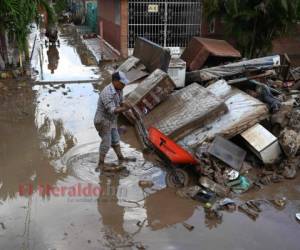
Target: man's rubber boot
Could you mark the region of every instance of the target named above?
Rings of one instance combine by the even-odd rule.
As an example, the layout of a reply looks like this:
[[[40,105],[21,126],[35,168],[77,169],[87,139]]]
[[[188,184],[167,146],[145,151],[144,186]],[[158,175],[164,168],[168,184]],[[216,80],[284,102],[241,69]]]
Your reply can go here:
[[[125,161],[136,161],[136,158],[134,157],[124,157],[121,151],[121,149],[120,145],[116,145],[112,146],[112,147],[116,154],[118,158],[118,159],[120,162]]]
[[[96,172],[100,172],[100,169],[101,171],[104,167],[104,163],[105,155],[100,155],[98,165],[95,170]]]

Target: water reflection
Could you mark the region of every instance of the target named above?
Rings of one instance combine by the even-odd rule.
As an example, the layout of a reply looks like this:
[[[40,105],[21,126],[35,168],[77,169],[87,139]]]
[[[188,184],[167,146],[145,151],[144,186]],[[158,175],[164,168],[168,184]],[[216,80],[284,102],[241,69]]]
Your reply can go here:
[[[121,195],[122,189],[119,188],[119,183],[120,175],[116,174],[109,176],[105,174],[100,174],[100,181],[101,193],[98,200],[98,210],[101,216],[103,225],[114,232],[120,235],[125,235],[124,224],[124,208],[118,204],[119,198],[118,200],[118,195]]]
[[[44,184],[55,185],[58,179],[64,178],[64,174],[56,171],[50,164],[48,159],[40,147],[40,138],[45,138],[46,130],[37,131],[35,124],[35,104],[36,93],[29,87],[21,87],[15,86],[9,89],[5,96],[1,96],[0,132],[1,136],[0,145],[0,183],[2,183],[0,190],[0,198],[5,201],[9,198],[15,198],[19,191],[21,185],[31,185],[34,191],[39,184]],[[58,127],[63,127],[61,123]],[[28,192],[23,195],[27,196]]]
[[[48,69],[50,70],[51,74],[54,74],[54,71],[57,69],[59,60],[59,52],[56,46],[54,45],[50,45],[47,52],[48,60]]]
[[[164,228],[170,226],[180,223],[189,219],[193,214],[198,205],[197,203],[190,200],[184,199],[176,195],[174,189],[165,188],[165,189],[160,190],[155,193],[148,196],[145,201],[145,208],[147,212],[148,223],[152,230],[159,230]]]
[[[45,38],[41,35],[38,42],[40,43],[34,51],[32,62],[33,67],[38,73],[37,80],[54,81],[64,81],[98,79],[99,77],[99,68],[97,67],[97,63],[82,42],[80,37],[76,33],[75,28],[70,25],[60,29],[59,35],[60,45],[59,49],[54,45],[50,45],[48,49],[45,48],[44,43]]]
[[[43,122],[38,129],[39,136],[41,148],[46,156],[50,159],[58,159],[62,157],[69,149],[75,146],[76,140],[74,136],[68,131],[64,127],[62,119],[55,119],[51,120],[50,118],[46,116]]]

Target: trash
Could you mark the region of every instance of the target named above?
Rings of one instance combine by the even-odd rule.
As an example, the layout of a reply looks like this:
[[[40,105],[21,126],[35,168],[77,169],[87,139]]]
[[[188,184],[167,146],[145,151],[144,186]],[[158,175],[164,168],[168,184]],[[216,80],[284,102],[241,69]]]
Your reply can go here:
[[[224,80],[220,80],[211,85],[206,89],[224,101],[229,111],[217,119],[210,122],[203,126],[196,129],[180,140],[179,144],[183,145],[190,150],[194,150],[205,141],[210,141],[214,139],[216,135],[221,135],[225,138],[230,138],[243,132],[265,118],[269,117],[269,112],[265,104],[242,91],[236,88],[229,86]]]
[[[182,54],[181,59],[187,62],[187,68],[191,71],[199,69],[203,67],[206,63],[211,65],[212,63],[215,65],[234,60],[241,57],[240,52],[235,49],[227,42],[223,40],[209,39],[207,38],[193,37]]]
[[[183,222],[182,225],[187,229],[190,231],[192,231],[194,228],[195,227],[187,223]]]
[[[144,189],[147,188],[151,188],[154,184],[152,181],[148,180],[140,180],[138,183],[140,187]]]
[[[296,67],[296,68],[290,70],[290,74],[292,77],[294,81],[296,81],[300,80],[300,67]]]
[[[252,184],[252,183],[248,178],[244,176],[240,176],[239,179],[238,179],[235,181],[227,183],[227,185],[231,187],[231,190],[235,193],[240,194],[245,192],[251,188]]]
[[[171,95],[163,102],[148,114],[144,118],[144,123],[146,128],[154,127],[158,129],[167,136],[172,139],[176,140],[188,134],[195,129],[205,125],[210,121],[216,119],[228,111],[224,102],[218,98],[205,88],[195,83],[175,92]]]
[[[291,112],[290,116],[289,127],[294,130],[298,133],[300,133],[300,111],[299,109],[295,109]]]
[[[259,95],[258,98],[263,102],[267,104],[271,112],[275,112],[279,110],[281,106],[281,101],[279,100],[275,97],[273,95],[270,88],[264,84],[262,84],[254,80],[249,81],[256,84],[256,91]]]
[[[262,70],[267,70],[279,67],[280,65],[280,58],[279,54],[274,56],[264,57],[228,64],[220,66],[193,71],[186,74],[186,84],[194,82],[204,83],[213,80],[217,80],[223,78],[229,78],[237,75],[244,74],[250,72],[258,72]]]
[[[243,77],[231,80],[229,80],[226,82],[230,85],[234,85],[242,82],[247,82],[254,79],[257,79],[265,77],[270,77],[275,75],[277,73],[273,70],[269,70],[264,73],[256,75],[249,76],[247,77]],[[275,90],[276,92],[278,91],[276,90]]]
[[[249,208],[247,204],[245,203],[240,205],[239,204],[238,209],[242,212],[243,212],[251,218],[251,219],[256,220],[259,215],[258,213]]]
[[[221,220],[223,215],[218,211],[216,206],[214,206],[210,203],[206,203],[204,206],[205,217],[208,219],[214,219]]]
[[[287,202],[287,201],[286,197],[282,197],[282,198],[271,200],[271,203],[280,208],[284,208],[286,206]]]
[[[125,97],[125,101],[133,107],[142,117],[148,114],[152,110],[160,103],[168,97],[175,88],[175,84],[167,74],[161,70],[157,69],[140,83],[134,90]],[[124,113],[125,117],[134,124],[135,119],[130,110]]]
[[[295,215],[297,220],[300,221],[300,213],[296,213],[296,215]]]
[[[204,187],[214,192],[221,197],[229,196],[228,195],[230,191],[229,188],[223,186],[218,184],[206,177],[202,177],[199,179],[199,183]]]
[[[272,128],[273,134],[275,131],[277,136],[278,136],[281,129],[282,129],[288,126],[290,119],[290,113],[292,112],[293,108],[293,104],[291,103],[282,103],[281,108],[274,114],[272,114],[271,119]]]
[[[280,175],[279,175],[274,172],[270,175],[266,175],[261,178],[260,178],[259,182],[264,185],[268,185],[272,183],[277,183],[283,181],[284,177]]]
[[[250,200],[252,201],[247,201],[246,204],[248,207],[252,209],[258,213],[260,213],[262,211],[260,207],[260,203],[258,201],[254,201]]]
[[[277,138],[260,124],[256,124],[241,134],[241,136],[247,143],[247,144],[253,153],[266,164],[271,164],[279,160],[281,155],[282,154],[280,146]]]
[[[282,170],[282,173],[281,173],[284,177],[288,179],[292,179],[296,177],[297,171],[297,170],[300,166],[300,157],[298,156],[296,157],[291,157],[282,161],[279,167],[279,171]]]
[[[200,191],[192,198],[195,200],[205,203],[210,202],[208,203],[213,203],[216,199],[216,194],[210,191],[202,189],[200,189]]]
[[[201,189],[200,187],[196,185],[196,186],[185,187],[181,188],[176,191],[176,194],[183,198],[194,198],[200,190]]]
[[[282,174],[285,178],[289,179],[293,179],[295,178],[297,173],[296,166],[294,165],[288,165],[284,167],[284,170]]]
[[[236,180],[239,176],[239,172],[233,169],[226,169],[224,172],[225,177],[229,180],[232,181],[232,180]]]
[[[117,68],[117,71],[121,71],[125,73],[126,76],[129,81],[129,83],[132,83],[150,74],[146,71],[146,67],[142,64],[140,63],[140,59],[137,58],[133,56],[131,56],[125,61]]]
[[[244,160],[246,156],[246,151],[245,151],[228,140],[225,139],[220,136],[216,136],[209,149],[209,153],[227,164],[231,167],[236,170],[240,170],[242,166]]]
[[[229,198],[225,198],[219,201],[219,203],[220,206],[225,206],[233,204],[235,204],[237,203],[233,200]]]
[[[186,67],[186,62],[178,58],[172,58],[169,65],[168,73],[171,78],[174,82],[176,86],[176,88],[181,88],[185,86]]]
[[[135,48],[134,46],[133,56],[139,59],[142,64],[146,66],[146,70],[150,73],[151,73],[157,69],[159,69],[165,72],[167,72],[171,57],[170,52],[169,50],[162,47],[161,46],[146,39],[141,37],[138,37],[135,42]]]
[[[282,148],[282,149],[287,157],[294,157],[297,153],[299,149],[300,145],[300,135],[295,131],[291,129],[287,128],[286,128],[280,133],[279,138],[279,142]]]

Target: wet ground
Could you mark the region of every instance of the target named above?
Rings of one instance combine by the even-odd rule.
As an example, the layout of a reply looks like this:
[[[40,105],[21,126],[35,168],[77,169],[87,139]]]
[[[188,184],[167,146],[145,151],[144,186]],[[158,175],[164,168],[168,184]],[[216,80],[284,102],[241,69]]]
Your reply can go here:
[[[94,170],[97,164],[100,139],[93,125],[93,118],[99,91],[109,81],[110,65],[104,66],[100,69],[74,32],[72,27],[66,26],[60,30],[60,47],[45,48],[43,37],[38,36],[43,46],[38,45],[33,57],[36,80],[43,81],[100,79],[98,84],[87,83],[83,84],[43,85],[32,85],[23,81],[5,83],[0,90],[0,249],[175,249],[226,249],[230,250],[257,249],[299,249],[300,225],[295,218],[295,213],[300,211],[300,178],[269,186],[260,191],[252,191],[241,197],[242,200],[253,199],[268,199],[285,196],[288,200],[287,208],[279,210],[266,202],[263,206],[263,211],[255,222],[238,211],[231,213],[224,212],[222,222],[209,221],[205,219],[203,208],[200,203],[178,197],[173,189],[166,188],[164,180],[165,172],[141,153],[132,128],[127,125],[127,129],[122,135],[122,148],[125,154],[137,157],[137,162],[125,165],[129,171],[118,174],[97,174]],[[138,180],[150,179],[155,183],[152,189],[142,190],[138,185]],[[106,160],[112,163],[118,159],[111,150]],[[186,222],[194,226],[194,230],[188,231],[181,223]]]

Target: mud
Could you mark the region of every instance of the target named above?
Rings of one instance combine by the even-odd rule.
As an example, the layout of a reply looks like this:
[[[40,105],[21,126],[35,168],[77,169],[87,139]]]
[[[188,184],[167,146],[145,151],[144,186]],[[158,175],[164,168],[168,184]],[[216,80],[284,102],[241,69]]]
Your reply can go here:
[[[93,118],[99,91],[109,80],[109,65],[99,71],[97,66],[80,59],[82,54],[89,56],[79,39],[75,39],[72,31],[65,27],[59,32],[61,45],[58,49],[59,57],[57,67],[53,73],[47,68],[46,49],[42,47],[42,54],[46,56],[42,62],[44,80],[71,80],[101,78],[100,84],[77,84],[32,86],[30,82],[17,81],[1,83],[0,94],[0,224],[0,249],[174,249],[219,249],[237,250],[248,249],[299,249],[300,226],[294,217],[300,210],[300,180],[299,176],[292,180],[270,185],[259,191],[253,190],[242,196],[241,200],[258,199],[265,200],[283,197],[287,197],[287,205],[280,209],[264,202],[261,207],[262,211],[255,222],[238,211],[224,212],[222,221],[207,220],[201,203],[177,196],[176,191],[165,187],[165,171],[157,166],[151,155],[144,156],[140,150],[132,128],[126,124],[126,130],[122,137],[122,147],[125,155],[137,157],[137,162],[125,164],[129,172],[122,172],[118,174],[97,174],[94,170],[97,164],[99,144],[100,140],[93,125]],[[154,183],[151,188],[139,188],[139,180],[150,180]],[[41,80],[39,60],[33,60],[33,66],[38,72],[35,79]],[[117,158],[111,150],[106,160],[111,163],[116,163]],[[192,231],[186,229],[185,224],[195,227]]]

